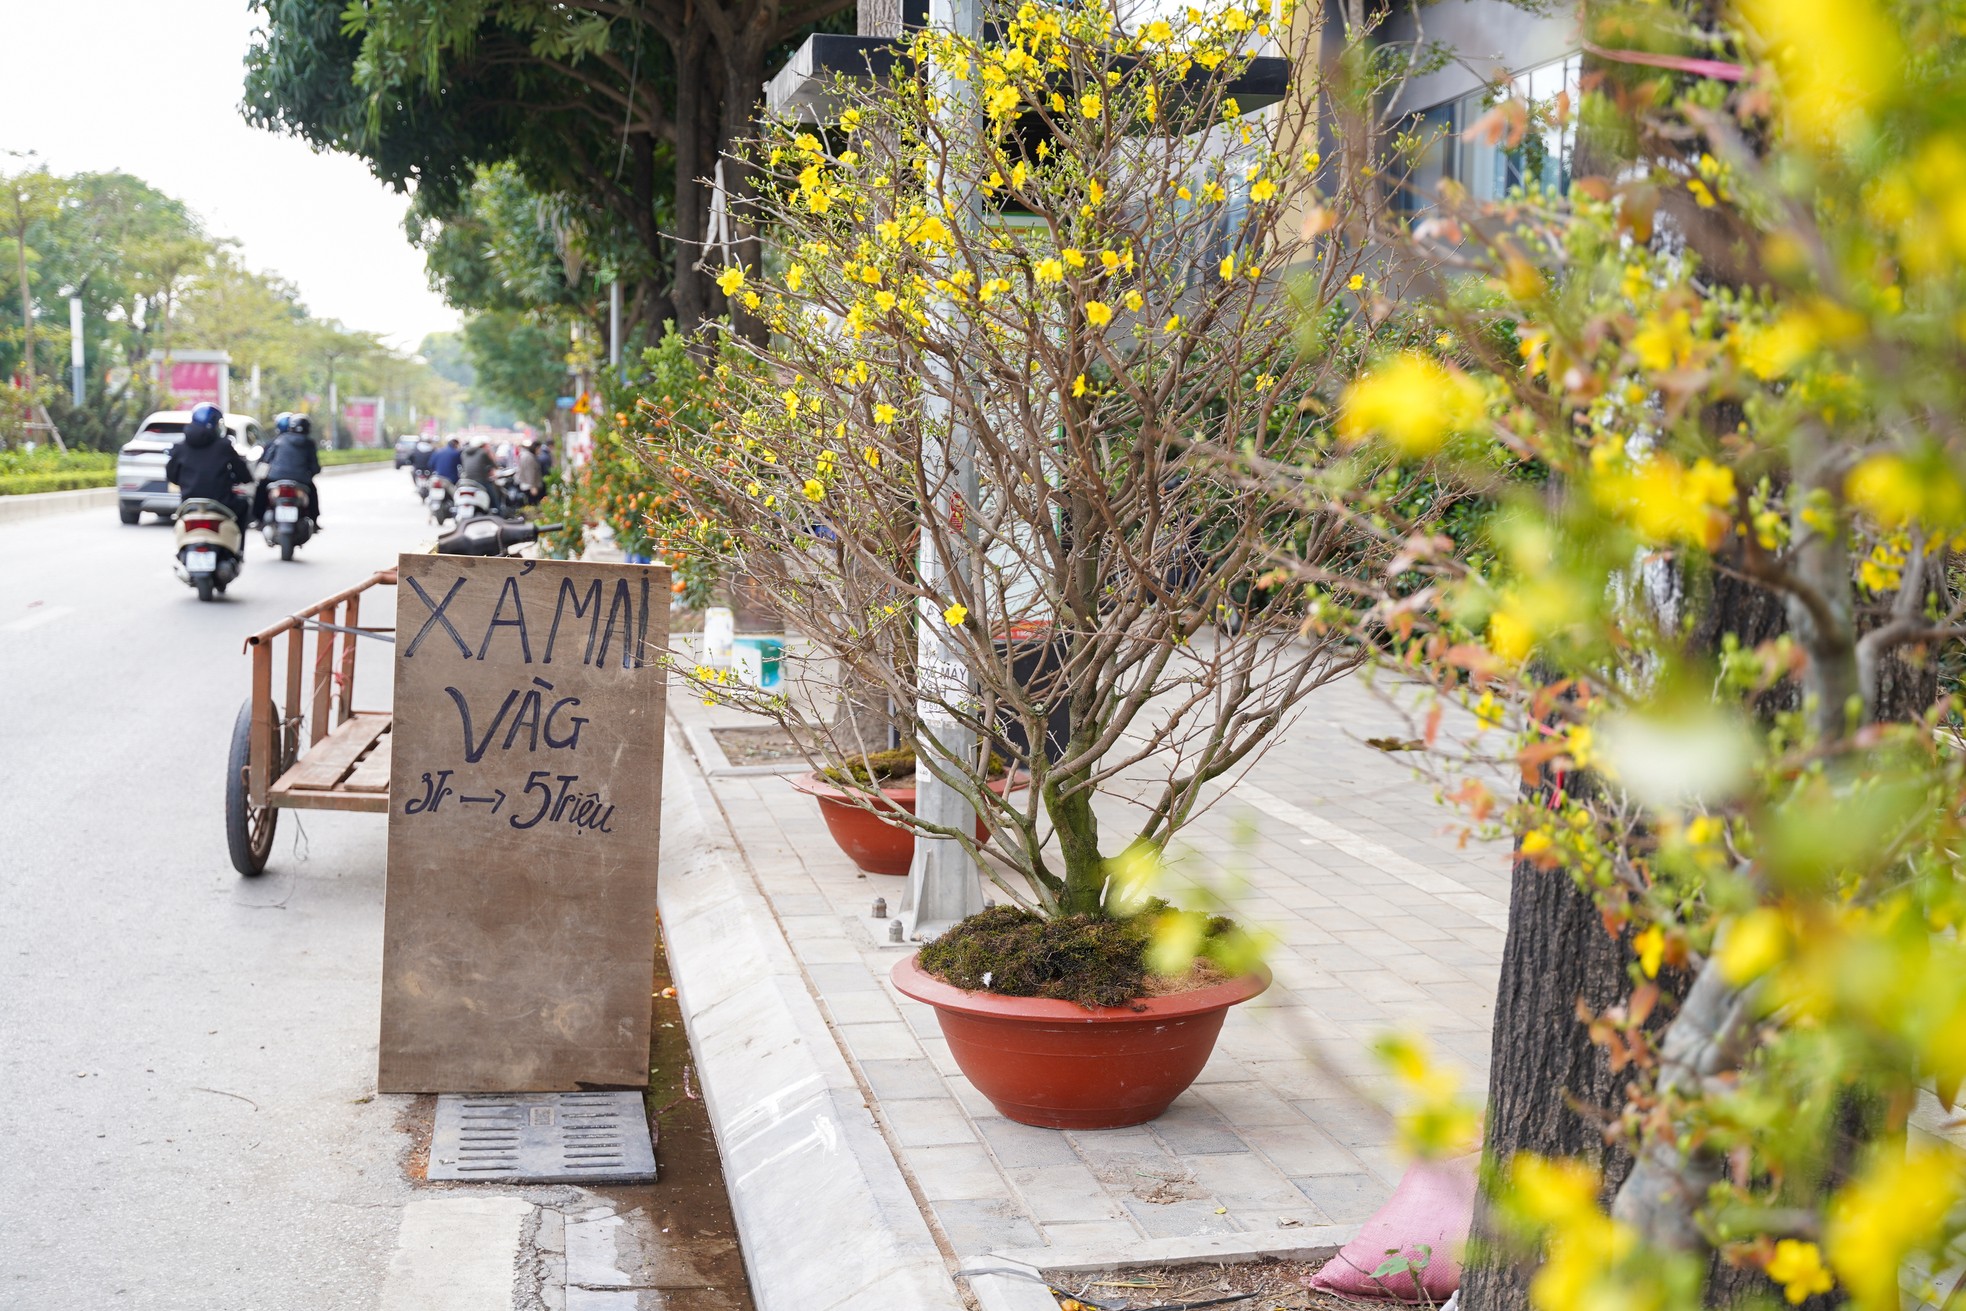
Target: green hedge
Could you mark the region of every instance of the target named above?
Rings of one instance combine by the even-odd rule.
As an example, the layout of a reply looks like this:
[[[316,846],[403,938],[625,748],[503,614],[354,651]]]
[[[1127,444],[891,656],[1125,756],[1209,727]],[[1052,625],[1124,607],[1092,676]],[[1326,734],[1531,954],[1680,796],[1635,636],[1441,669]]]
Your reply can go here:
[[[345,464],[378,462],[392,460],[394,453],[392,448],[374,449],[323,450],[319,453],[323,466],[329,466]]]
[[[98,471],[84,471],[8,474],[0,475],[0,496],[39,493],[114,486],[115,478],[113,469]]]

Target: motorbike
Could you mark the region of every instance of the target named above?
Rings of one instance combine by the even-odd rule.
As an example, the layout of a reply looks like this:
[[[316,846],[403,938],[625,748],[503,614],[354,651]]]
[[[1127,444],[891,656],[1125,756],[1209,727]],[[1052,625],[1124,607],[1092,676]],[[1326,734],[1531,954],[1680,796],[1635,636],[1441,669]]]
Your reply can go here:
[[[431,522],[439,525],[453,518],[452,484],[445,478],[432,474],[428,477],[423,496],[425,505]]]
[[[266,511],[261,521],[263,535],[269,547],[278,547],[282,561],[290,561],[296,548],[310,539],[314,530],[310,500],[305,485],[297,481],[282,479],[273,481],[269,486]]]
[[[412,483],[417,496],[420,501],[425,499],[433,475],[428,469],[411,466],[410,473]]]
[[[436,553],[494,557],[508,554],[513,548],[534,542],[541,534],[558,531],[562,524],[535,524],[522,519],[484,514],[461,519],[453,529],[437,540]]]
[[[472,517],[493,515],[500,507],[494,490],[479,482],[462,478],[457,485],[455,497],[455,517],[460,523]]]
[[[174,517],[175,574],[197,592],[200,601],[209,602],[222,593],[243,568],[243,529],[237,516],[226,506],[214,500],[194,498],[182,502]]]

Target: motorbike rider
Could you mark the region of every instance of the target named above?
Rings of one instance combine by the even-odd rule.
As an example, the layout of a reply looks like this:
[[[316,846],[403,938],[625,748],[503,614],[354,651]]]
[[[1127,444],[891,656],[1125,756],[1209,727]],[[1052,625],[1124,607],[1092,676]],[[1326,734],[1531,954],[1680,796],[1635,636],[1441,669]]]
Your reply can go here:
[[[223,413],[215,403],[202,402],[194,407],[180,439],[173,447],[166,463],[166,480],[177,485],[185,499],[199,498],[212,500],[226,507],[243,526],[247,519],[247,501],[234,490],[236,486],[253,482],[253,472],[226,435]]]
[[[321,468],[317,447],[312,435],[311,419],[307,414],[283,415],[275,420],[276,438],[263,457],[265,474],[255,491],[252,512],[252,524],[257,527],[265,512],[271,483],[283,480],[297,482],[305,487],[308,498],[308,514],[317,529],[321,527],[320,507],[315,479]]]
[[[465,479],[479,483],[489,490],[494,489],[496,464],[488,445],[482,438],[474,438],[465,448],[460,466],[461,476]]]
[[[543,497],[543,477],[536,438],[527,438],[521,447],[517,459],[515,483],[525,502],[534,505],[539,504]]]
[[[459,481],[462,455],[458,439],[454,437],[433,452],[430,458],[430,471],[433,476],[445,479],[454,486]]]

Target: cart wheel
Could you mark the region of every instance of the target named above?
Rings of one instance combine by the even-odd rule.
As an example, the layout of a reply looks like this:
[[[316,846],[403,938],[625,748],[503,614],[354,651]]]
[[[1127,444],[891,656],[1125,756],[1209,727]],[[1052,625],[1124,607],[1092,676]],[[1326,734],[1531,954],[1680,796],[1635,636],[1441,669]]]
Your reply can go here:
[[[249,700],[242,705],[235,722],[229,754],[225,798],[225,814],[228,849],[233,866],[244,877],[256,876],[264,870],[273,845],[278,813],[272,806],[253,808],[248,800],[247,773],[250,761],[252,714]],[[274,762],[273,772],[276,777],[284,764],[284,760]]]

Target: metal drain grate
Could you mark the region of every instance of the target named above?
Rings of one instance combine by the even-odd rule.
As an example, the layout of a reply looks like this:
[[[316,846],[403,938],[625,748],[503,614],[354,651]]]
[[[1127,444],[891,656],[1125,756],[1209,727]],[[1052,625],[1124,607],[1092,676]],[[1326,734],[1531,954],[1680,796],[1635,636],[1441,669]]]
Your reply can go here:
[[[640,1093],[630,1091],[514,1094],[443,1094],[438,1097],[428,1171],[430,1180],[492,1180],[514,1182],[583,1181],[653,1182],[657,1176],[654,1151]]]

